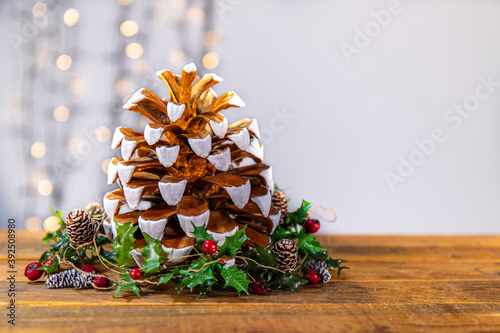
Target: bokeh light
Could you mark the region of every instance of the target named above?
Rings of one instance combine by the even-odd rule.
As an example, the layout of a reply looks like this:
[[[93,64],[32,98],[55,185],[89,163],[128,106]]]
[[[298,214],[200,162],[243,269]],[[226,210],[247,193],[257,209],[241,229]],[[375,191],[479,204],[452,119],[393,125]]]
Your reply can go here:
[[[187,0],[172,0],[171,3],[172,7],[177,10],[185,8],[187,4]]]
[[[219,44],[220,41],[219,36],[215,31],[211,30],[206,32],[205,31],[204,40],[204,44],[208,47],[213,47]]]
[[[195,6],[190,8],[189,9],[187,13],[188,20],[193,23],[202,23],[205,17],[205,13],[204,9],[200,7]]]
[[[169,62],[175,66],[180,66],[184,64],[186,60],[186,54],[181,50],[173,50],[169,55]]]
[[[41,230],[41,224],[40,220],[36,217],[32,216],[25,221],[25,229],[29,231],[33,232]]]
[[[65,106],[59,106],[55,108],[53,114],[54,119],[59,122],[64,122],[68,120],[70,114],[70,110]]]
[[[44,221],[43,226],[45,231],[48,232],[53,232],[57,231],[60,227],[58,218],[55,216],[48,216]]]
[[[104,160],[103,161],[101,164],[101,168],[103,172],[107,174],[107,170],[109,162],[110,162],[111,158],[108,158]]]
[[[120,31],[124,37],[130,37],[136,35],[139,29],[139,28],[138,24],[134,21],[130,20],[125,20],[120,26]]]
[[[104,126],[100,126],[94,131],[94,135],[97,141],[98,140],[100,142],[106,142],[110,140],[112,134],[110,129]]]
[[[122,6],[126,6],[130,5],[133,1],[134,0],[118,0],[119,4]]]
[[[45,3],[41,2],[37,2],[33,7],[32,9],[32,13],[34,17],[38,18],[42,16],[46,13],[47,9],[47,7]]]
[[[143,47],[138,43],[133,42],[135,43],[130,43],[126,46],[125,50],[125,54],[130,58],[132,59],[136,59],[140,58],[143,54]]]
[[[68,8],[70,9],[66,10],[63,16],[63,20],[66,25],[69,26],[73,26],[78,22],[79,18],[79,11],[73,8]]]
[[[59,69],[63,71],[68,70],[71,66],[72,62],[72,58],[68,55],[64,54],[62,55],[60,55],[57,59],[56,64]]]
[[[49,180],[45,179],[41,181],[40,181],[38,185],[38,190],[41,195],[47,196],[51,194],[53,189],[52,183]]]
[[[121,78],[123,79],[118,80],[115,85],[115,91],[117,95],[122,96],[131,92],[132,88],[132,84],[130,80],[126,78]]]
[[[205,68],[210,70],[216,68],[219,64],[219,55],[214,52],[209,52],[203,57],[202,61],[203,65]]]
[[[31,147],[30,152],[31,156],[36,159],[40,159],[41,158],[45,155],[46,151],[46,147],[44,143],[42,142],[35,142]]]

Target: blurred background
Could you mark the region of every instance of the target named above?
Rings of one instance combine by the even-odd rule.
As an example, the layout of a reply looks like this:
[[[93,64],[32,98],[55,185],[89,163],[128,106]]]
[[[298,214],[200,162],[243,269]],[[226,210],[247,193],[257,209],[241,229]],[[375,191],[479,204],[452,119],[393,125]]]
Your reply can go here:
[[[119,0],[93,1],[73,0],[0,1],[0,131],[2,158],[0,202],[0,227],[5,227],[9,217],[31,231],[54,228],[48,207],[68,210],[101,200],[104,193],[114,188],[106,185],[106,167],[109,158],[120,153],[110,149],[110,139],[117,124],[143,130],[144,120],[120,107],[135,90],[145,86],[163,98],[169,93],[155,72],[166,67],[178,73],[184,64],[194,60],[200,73],[214,72],[226,79],[217,90],[235,90],[247,104],[247,108],[226,110],[225,114],[231,122],[245,116],[258,118],[265,150],[265,161],[273,166],[275,180],[291,199],[291,210],[304,199],[338,210],[338,221],[333,224],[324,223],[321,232],[360,234],[485,234],[500,233],[500,1],[445,0],[441,1],[379,0],[342,1],[226,0]]]

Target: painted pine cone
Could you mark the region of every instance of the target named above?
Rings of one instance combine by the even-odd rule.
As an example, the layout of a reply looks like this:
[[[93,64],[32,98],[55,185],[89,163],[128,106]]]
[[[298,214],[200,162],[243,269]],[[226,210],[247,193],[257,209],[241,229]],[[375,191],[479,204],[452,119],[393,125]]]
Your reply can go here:
[[[288,212],[288,203],[286,195],[282,192],[278,190],[275,190],[272,195],[272,206],[281,212],[280,222],[278,223],[282,224],[286,221]]]
[[[322,261],[315,262],[313,261],[305,261],[302,267],[303,272],[306,272],[312,269],[316,270],[317,273],[323,283],[327,283],[331,278],[331,274],[330,274],[328,265],[326,262]]]
[[[78,289],[86,289],[92,287],[92,283],[93,278],[89,275],[84,275],[79,272],[73,268],[74,269],[65,270],[58,273],[51,274],[47,279],[45,283],[47,288],[53,289],[56,288],[61,288],[74,287]]]
[[[318,276],[320,277],[323,283],[326,283],[330,281],[331,277],[331,275],[327,267],[322,269],[317,269]]]
[[[92,203],[90,203],[86,206],[85,211],[91,219],[98,218],[100,218],[104,213],[105,212],[103,207],[100,203],[96,202]]]
[[[88,243],[92,242],[94,235],[96,231],[96,226],[94,222],[88,216],[83,210],[79,209],[73,209],[68,215],[66,221],[67,225],[66,229],[69,237],[72,242],[79,246]]]
[[[298,250],[296,244],[291,240],[287,239],[283,239],[275,243],[272,249],[273,253],[278,255],[277,261],[278,261],[279,268],[286,272],[290,272],[294,270],[298,263]]]

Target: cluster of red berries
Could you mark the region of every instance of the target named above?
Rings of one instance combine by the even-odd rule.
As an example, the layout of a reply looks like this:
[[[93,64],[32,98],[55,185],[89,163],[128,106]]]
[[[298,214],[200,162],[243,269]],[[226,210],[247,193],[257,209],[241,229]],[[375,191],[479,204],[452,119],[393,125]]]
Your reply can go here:
[[[34,262],[27,265],[25,269],[24,275],[31,281],[35,281],[42,277],[44,271],[38,268],[45,266],[47,267],[53,265],[54,263],[52,259],[50,259],[41,264],[38,262]],[[98,275],[100,276],[95,277],[93,281],[96,286],[103,288],[108,286],[110,281],[107,277],[103,275]],[[98,274],[98,271],[91,265],[86,265],[81,269],[85,272],[93,274]]]

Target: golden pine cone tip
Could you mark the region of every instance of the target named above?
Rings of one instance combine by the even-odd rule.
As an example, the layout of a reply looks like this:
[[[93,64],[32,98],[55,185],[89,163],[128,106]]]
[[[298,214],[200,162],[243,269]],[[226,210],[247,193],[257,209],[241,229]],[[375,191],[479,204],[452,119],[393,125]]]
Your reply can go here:
[[[96,225],[94,221],[90,219],[88,215],[84,210],[78,209],[73,209],[68,215],[66,221],[66,229],[69,237],[71,241],[77,245],[80,245],[92,242],[93,239],[96,232]]]
[[[277,261],[278,261],[278,265],[283,271],[287,272],[291,272],[296,268],[299,261],[298,253],[298,249],[296,245],[292,240],[288,239],[284,239],[277,242],[273,245],[272,252],[278,256]]]
[[[275,190],[272,195],[272,205],[281,212],[280,223],[281,224],[285,223],[288,213],[288,201],[286,196],[282,191],[276,190]]]

